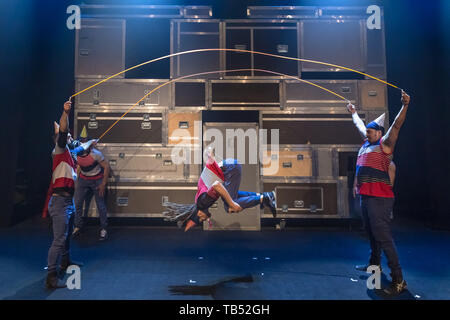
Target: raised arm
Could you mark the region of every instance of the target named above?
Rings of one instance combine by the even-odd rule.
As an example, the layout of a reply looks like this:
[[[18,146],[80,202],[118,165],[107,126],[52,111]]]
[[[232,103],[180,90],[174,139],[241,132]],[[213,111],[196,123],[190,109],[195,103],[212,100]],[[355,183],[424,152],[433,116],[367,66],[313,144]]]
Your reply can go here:
[[[59,128],[60,132],[64,132],[64,133],[68,132],[69,128],[69,117],[68,119],[71,109],[71,105],[73,104],[69,101],[66,101],[64,104],[64,109],[59,122],[60,127]]]
[[[410,100],[410,96],[408,95],[402,90],[402,98],[401,96],[402,107],[391,126],[383,138],[383,148],[386,153],[393,153],[395,145],[397,141],[399,132],[406,118],[406,115],[408,108]]]
[[[71,107],[71,102],[67,100],[64,104],[63,111],[60,120],[58,130],[59,131],[58,135],[57,146],[62,149],[66,148],[68,134],[69,128],[69,121],[68,117],[70,113]],[[55,131],[56,129],[57,125],[56,127],[55,125]]]
[[[355,106],[353,104],[349,103],[347,106],[348,111],[352,114],[353,122],[357,128],[359,132],[363,138],[366,138],[366,127],[361,119],[357,113],[356,110]]]

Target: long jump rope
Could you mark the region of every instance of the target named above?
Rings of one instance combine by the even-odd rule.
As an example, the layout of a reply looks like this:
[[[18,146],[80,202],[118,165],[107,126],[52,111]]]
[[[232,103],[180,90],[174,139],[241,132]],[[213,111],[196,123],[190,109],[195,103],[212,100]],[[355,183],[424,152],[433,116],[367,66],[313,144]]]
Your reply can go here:
[[[69,97],[69,101],[76,96],[93,88],[113,78],[129,71],[154,62],[169,58],[186,54],[216,51],[223,51],[243,53],[250,53],[272,57],[282,59],[305,62],[323,65],[349,71],[360,74],[390,86],[399,90],[404,91],[400,87],[371,75],[362,72],[357,70],[342,66],[324,62],[313,60],[290,57],[261,52],[250,50],[215,48],[211,48],[209,49],[198,49],[180,52],[156,58],[142,63],[129,68],[104,79],[76,93]],[[246,68],[244,69],[224,70],[220,70],[197,73],[184,76],[168,81],[156,87],[146,94],[134,104],[120,117],[96,140],[99,141],[122,119],[136,106],[154,92],[171,83],[187,78],[216,73],[238,72],[247,71],[254,71],[267,73],[285,77],[309,84],[334,95],[346,102],[350,104],[350,101],[341,95],[335,92],[317,84],[297,77],[273,71],[263,69],[251,68]]]
[[[403,91],[400,87],[371,75],[362,72],[354,69],[334,64],[313,60],[290,57],[261,52],[250,50],[235,49],[215,48],[210,48],[208,49],[198,49],[180,52],[156,58],[142,63],[129,68],[104,79],[80,91],[75,93],[69,97],[69,101],[76,96],[93,88],[113,78],[129,71],[154,62],[173,57],[182,55],[202,52],[223,51],[242,53],[250,53],[283,59],[318,64],[332,67],[357,73],[385,84],[397,89]],[[350,104],[350,101],[341,95],[335,92],[317,84],[297,77],[273,71],[263,69],[251,68],[244,68],[246,69],[222,70],[218,70],[192,74],[180,77],[166,82],[156,87],[146,94],[134,104],[120,117],[103,133],[99,136],[98,141],[102,139],[107,133],[137,105],[155,91],[171,83],[184,79],[208,74],[234,72],[247,71],[254,71],[267,73],[285,77],[309,84],[334,95],[346,102]]]

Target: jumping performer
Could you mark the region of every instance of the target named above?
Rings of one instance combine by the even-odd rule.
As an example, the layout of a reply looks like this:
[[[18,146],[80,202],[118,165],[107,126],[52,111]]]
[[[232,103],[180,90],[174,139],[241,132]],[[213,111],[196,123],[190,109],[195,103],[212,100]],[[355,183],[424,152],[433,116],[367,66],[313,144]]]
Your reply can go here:
[[[369,235],[371,251],[370,260],[368,265],[356,266],[356,270],[366,271],[369,265],[378,265],[381,271],[381,250],[385,253],[391,273],[392,281],[390,286],[383,291],[388,295],[397,295],[406,289],[407,285],[403,277],[396,249],[390,227],[390,215],[394,201],[394,196],[389,174],[389,168],[399,132],[406,118],[410,98],[403,90],[401,100],[403,105],[390,128],[384,136],[384,114],[365,126],[363,122],[359,117],[354,106],[349,103],[347,107],[352,114],[353,121],[363,137],[365,142],[360,149],[358,155],[356,172],[357,186],[357,192],[361,197],[360,201],[365,229]]]
[[[240,212],[244,209],[260,205],[261,209],[265,206],[270,209],[274,217],[276,217],[276,205],[275,192],[265,192],[261,194],[253,192],[239,191],[242,167],[236,159],[227,159],[221,162],[217,163],[211,150],[207,150],[208,159],[199,180],[194,204],[180,204],[168,202],[162,204],[168,209],[163,213],[166,221],[176,221],[180,229],[185,223],[185,232],[212,216],[208,210],[221,196],[224,203],[224,207],[227,212],[232,213]]]

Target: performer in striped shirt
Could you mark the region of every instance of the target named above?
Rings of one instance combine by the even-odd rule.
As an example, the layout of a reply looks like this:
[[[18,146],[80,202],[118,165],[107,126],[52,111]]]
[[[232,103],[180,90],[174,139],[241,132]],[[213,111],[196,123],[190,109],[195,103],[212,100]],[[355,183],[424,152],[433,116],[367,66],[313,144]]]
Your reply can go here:
[[[186,223],[185,230],[186,231],[195,226],[208,219],[211,215],[208,210],[221,196],[224,203],[225,210],[230,213],[240,212],[244,209],[260,205],[261,209],[265,206],[270,209],[274,217],[276,217],[276,207],[275,192],[265,192],[261,194],[253,192],[240,191],[239,188],[241,177],[241,166],[236,159],[227,159],[218,163],[215,160],[212,150],[207,150],[208,158],[199,180],[194,204],[180,204],[168,202],[162,204],[168,209],[163,213],[166,221],[176,221],[180,228]]]
[[[403,277],[396,249],[390,227],[390,215],[394,201],[394,196],[389,174],[389,167],[392,160],[392,156],[400,129],[405,120],[410,98],[403,90],[401,100],[403,106],[388,131],[384,135],[384,114],[365,126],[363,122],[359,117],[354,106],[349,103],[347,107],[352,114],[353,121],[363,138],[364,142],[358,153],[356,172],[356,191],[361,197],[360,201],[365,229],[369,235],[371,250],[369,265],[355,266],[358,270],[365,271],[371,265],[379,266],[381,271],[381,251],[385,253],[391,273],[392,281],[390,287],[384,289],[385,293],[396,296],[406,289],[407,284]]]
[[[80,235],[83,227],[83,204],[88,208],[88,198],[90,193],[94,194],[100,221],[100,235],[99,240],[104,241],[107,237],[107,209],[105,199],[105,191],[109,175],[110,169],[107,161],[102,153],[91,145],[88,149],[83,152],[77,154],[76,158],[78,167],[78,179],[75,185],[75,192],[74,196],[76,213],[74,223],[75,227],[72,234],[73,237]],[[80,142],[85,142],[89,141],[86,128],[84,126],[80,136]]]
[[[75,181],[77,177],[75,163],[72,154],[72,150],[76,153],[88,149],[95,140],[92,140],[75,148],[72,137],[68,131],[69,125],[69,121],[68,117],[71,109],[71,101],[65,102],[59,125],[55,126],[56,135],[55,142],[55,147],[52,153],[53,160],[52,169],[52,178],[49,190],[48,214],[52,220],[53,240],[48,253],[48,272],[46,280],[46,287],[50,289],[62,288],[67,286],[60,282],[58,276],[58,263],[60,260],[60,270],[65,271],[71,265],[82,265],[81,263],[73,261],[70,257],[70,237],[73,225],[74,208],[73,199]]]

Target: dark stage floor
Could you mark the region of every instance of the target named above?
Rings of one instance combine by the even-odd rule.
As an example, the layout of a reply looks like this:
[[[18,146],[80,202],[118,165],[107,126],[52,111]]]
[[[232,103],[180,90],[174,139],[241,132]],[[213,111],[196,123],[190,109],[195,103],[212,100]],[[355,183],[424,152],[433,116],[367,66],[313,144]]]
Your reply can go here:
[[[8,229],[0,229],[0,299],[259,299],[383,299],[382,294],[366,288],[367,273],[354,271],[354,265],[366,262],[368,243],[363,232],[332,228],[299,228],[277,231],[273,228],[266,228],[261,232],[204,232],[199,229],[184,233],[175,228],[135,227],[110,227],[110,239],[102,243],[98,242],[98,227],[91,227],[78,239],[73,242],[72,257],[85,263],[81,270],[81,290],[60,289],[52,292],[44,289],[46,257],[51,238],[48,227],[36,218]],[[399,220],[395,222],[394,230],[400,257],[409,290],[401,295],[398,299],[450,299],[450,232],[432,230],[411,222]],[[383,264],[384,275],[389,272],[384,259]]]

